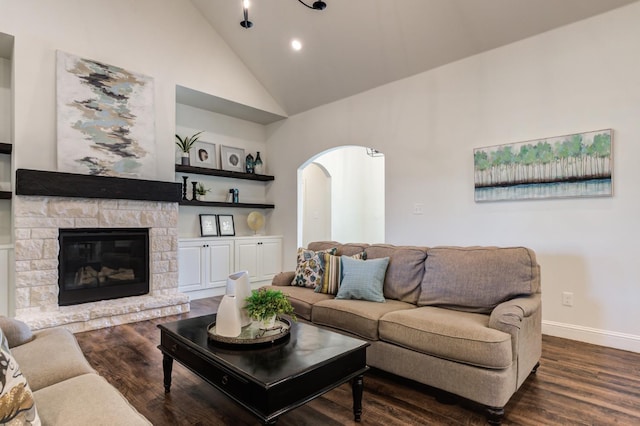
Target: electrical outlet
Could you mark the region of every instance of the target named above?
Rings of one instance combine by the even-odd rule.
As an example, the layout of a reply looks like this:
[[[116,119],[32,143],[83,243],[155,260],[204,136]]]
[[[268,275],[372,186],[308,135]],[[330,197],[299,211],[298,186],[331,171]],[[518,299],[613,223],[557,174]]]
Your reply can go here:
[[[574,305],[574,294],[571,292],[563,292],[562,295],[562,305],[566,306],[571,307]]]
[[[414,205],[414,209],[413,214],[416,215],[423,215],[424,213],[424,204],[420,203],[415,203]]]

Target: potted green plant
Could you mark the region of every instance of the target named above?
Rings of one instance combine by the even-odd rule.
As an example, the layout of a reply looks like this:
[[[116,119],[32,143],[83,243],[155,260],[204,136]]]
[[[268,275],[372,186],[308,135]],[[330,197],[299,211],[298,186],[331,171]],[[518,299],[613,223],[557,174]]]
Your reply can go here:
[[[204,131],[200,131],[191,136],[180,137],[178,134],[175,135],[176,139],[176,146],[180,149],[181,153],[181,165],[190,165],[189,157],[189,153],[194,144],[199,138]]]
[[[206,195],[206,193],[211,191],[210,189],[206,189],[202,183],[198,183],[196,187],[196,198],[198,201],[202,201]]]
[[[261,288],[257,290],[253,290],[251,295],[246,298],[246,308],[249,315],[253,320],[259,323],[258,326],[266,329],[274,327],[275,321],[277,315],[285,314],[290,316],[295,322],[297,319],[293,307],[285,294],[278,290],[274,290],[265,288]]]

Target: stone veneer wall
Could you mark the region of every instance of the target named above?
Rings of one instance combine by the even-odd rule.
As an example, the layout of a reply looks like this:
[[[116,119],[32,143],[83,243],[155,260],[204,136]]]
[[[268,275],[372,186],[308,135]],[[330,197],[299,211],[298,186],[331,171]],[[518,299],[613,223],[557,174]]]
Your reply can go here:
[[[25,321],[34,329],[39,329],[62,326],[76,332],[171,315],[189,311],[188,296],[178,292],[177,238],[178,214],[178,203],[32,196],[18,196],[14,198],[15,296],[16,318]],[[150,294],[123,298],[62,307],[58,306],[58,228],[130,228],[149,228],[150,248]]]

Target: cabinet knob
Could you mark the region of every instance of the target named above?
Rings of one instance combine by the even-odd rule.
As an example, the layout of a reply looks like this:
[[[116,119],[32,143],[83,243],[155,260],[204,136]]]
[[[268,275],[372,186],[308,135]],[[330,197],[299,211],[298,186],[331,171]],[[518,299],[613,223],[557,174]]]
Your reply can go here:
[[[229,380],[227,375],[224,375],[222,378],[221,383],[222,381],[222,385],[226,385],[228,383],[228,379]]]

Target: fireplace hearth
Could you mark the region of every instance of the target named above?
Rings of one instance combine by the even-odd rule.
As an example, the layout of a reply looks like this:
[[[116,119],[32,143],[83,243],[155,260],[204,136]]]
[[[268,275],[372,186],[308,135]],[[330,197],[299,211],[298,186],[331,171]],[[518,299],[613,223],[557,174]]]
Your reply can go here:
[[[131,296],[137,296],[149,293],[149,238],[148,229],[107,229],[59,229],[59,305],[64,306]]]

